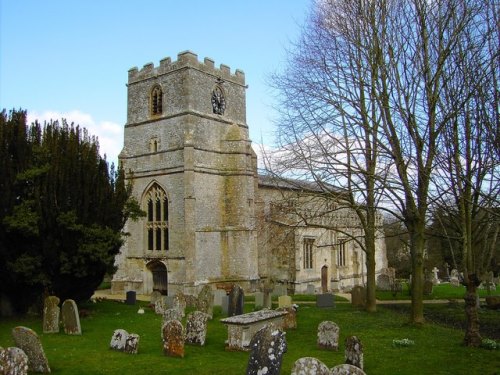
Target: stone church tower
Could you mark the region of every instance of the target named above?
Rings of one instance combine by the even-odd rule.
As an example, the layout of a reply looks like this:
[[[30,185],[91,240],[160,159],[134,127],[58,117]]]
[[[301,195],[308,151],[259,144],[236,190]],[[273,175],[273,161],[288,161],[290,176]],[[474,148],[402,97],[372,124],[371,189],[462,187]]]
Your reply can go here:
[[[243,286],[255,285],[258,275],[257,235],[255,227],[256,157],[251,147],[246,120],[246,89],[244,72],[237,70],[232,74],[229,67],[222,65],[216,69],[213,60],[206,58],[200,63],[196,54],[188,51],[179,54],[176,62],[166,58],[156,67],[148,63],[139,71],[136,67],[128,71],[128,106],[124,137],[124,147],[119,157],[129,182],[133,184],[133,194],[146,213],[146,217],[126,223],[125,231],[130,234],[116,259],[117,270],[112,281],[112,292],[131,290],[146,294],[156,290],[173,295],[177,291],[196,292],[200,285],[209,283],[236,282]]]

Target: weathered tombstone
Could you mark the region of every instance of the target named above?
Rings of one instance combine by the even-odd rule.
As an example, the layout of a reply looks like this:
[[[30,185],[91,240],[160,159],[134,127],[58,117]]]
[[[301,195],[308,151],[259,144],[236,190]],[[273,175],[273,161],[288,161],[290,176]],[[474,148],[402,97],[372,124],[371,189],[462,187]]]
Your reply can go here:
[[[158,291],[153,291],[150,297],[150,304],[152,305],[156,305],[156,302],[160,299],[162,298],[162,294]]]
[[[339,330],[339,326],[335,323],[331,321],[323,321],[318,325],[317,340],[317,344],[319,348],[324,349],[338,351]]]
[[[333,375],[366,375],[366,373],[361,369],[359,367],[348,364],[342,364],[334,367],[330,370],[330,374]]]
[[[59,305],[60,299],[56,296],[47,296],[44,301],[43,320],[43,333],[58,333],[60,329],[59,325],[60,319],[60,310]]]
[[[223,297],[227,296],[226,291],[221,289],[216,289],[214,292],[214,305],[218,306],[222,306],[222,301]]]
[[[160,315],[164,315],[163,314],[167,308],[166,299],[162,297],[155,302],[155,313]]]
[[[209,317],[206,313],[199,311],[195,311],[188,314],[186,322],[186,342],[190,344],[194,344],[203,346],[205,342],[207,331],[207,321]]]
[[[270,375],[279,375],[281,368],[283,354],[287,351],[286,335],[283,331],[276,329],[274,326],[270,325],[262,328],[255,334],[250,342],[250,348],[251,352],[248,363],[246,374],[249,375],[259,375],[263,374]]]
[[[366,292],[364,287],[360,286],[356,286],[352,288],[351,293],[351,302],[352,306],[357,307],[364,307],[366,303]]]
[[[27,327],[20,326],[13,328],[12,333],[13,339],[16,347],[21,348],[28,357],[28,367],[30,371],[35,372],[49,373],[51,371],[41,343],[36,332]]]
[[[11,375],[28,375],[28,357],[21,348],[13,347],[9,347],[4,349],[0,346],[0,374]]]
[[[432,280],[433,284],[436,285],[440,283],[439,276],[438,278],[439,269],[436,267],[435,266],[432,270],[433,275]]]
[[[208,315],[209,319],[212,319],[213,315],[213,307],[214,295],[210,285],[205,285],[202,289],[198,295],[197,302],[197,307],[198,311],[200,311]]]
[[[229,297],[228,295],[224,295],[223,297],[222,295],[221,306],[221,307],[223,315],[228,315],[229,313]]]
[[[282,329],[284,330],[291,329],[295,329],[297,328],[297,324],[296,311],[293,307],[287,307],[283,308],[278,308],[278,310],[285,311],[288,313],[283,317]]]
[[[389,275],[385,274],[379,274],[377,278],[377,289],[384,291],[390,291],[391,289],[391,280]]]
[[[292,297],[287,295],[283,295],[278,297],[278,308],[284,308],[291,307],[292,305]]]
[[[140,336],[132,333],[130,335],[125,329],[118,329],[113,332],[110,344],[110,348],[115,350],[124,352],[130,354],[137,354],[138,350],[138,347]]]
[[[459,287],[460,285],[459,273],[456,269],[452,269],[451,271],[450,280],[450,284],[456,287]]]
[[[134,291],[127,291],[126,294],[126,299],[125,304],[130,305],[135,305],[136,301],[136,292]]]
[[[229,317],[243,314],[244,308],[244,294],[243,290],[240,286],[235,284],[232,288],[229,296],[228,315]]]
[[[260,292],[256,292],[255,295],[255,310],[259,310],[263,308],[264,306],[264,293]]]
[[[328,367],[324,363],[317,359],[312,357],[302,357],[295,361],[291,371],[291,375],[330,375],[330,371]]]
[[[170,309],[166,309],[163,314],[163,322],[166,322],[170,320],[182,320],[182,318],[181,314],[178,309],[172,308]]]
[[[174,308],[178,309],[181,314],[182,317],[186,316],[185,315],[186,304],[186,300],[185,296],[181,291],[174,296],[173,303],[173,308]]]
[[[163,337],[164,342],[163,346],[165,356],[178,357],[184,357],[184,353],[185,333],[184,329],[180,321],[176,320],[171,320],[166,322],[163,328]]]
[[[364,365],[364,360],[363,349],[361,341],[355,336],[351,336],[346,339],[345,346],[345,363],[358,367],[362,370]]]
[[[423,294],[427,296],[431,295],[433,290],[434,283],[430,280],[426,280],[424,281],[423,290]]]
[[[74,300],[68,299],[63,302],[62,307],[62,319],[65,333],[72,335],[81,335],[81,328],[78,310],[78,308]]]
[[[309,284],[307,285],[306,294],[311,295],[315,294],[315,286],[313,284]]]
[[[327,307],[335,307],[334,296],[334,295],[330,293],[326,293],[324,294],[320,294],[316,295],[316,307],[322,307],[320,308]]]
[[[287,290],[286,286],[282,284],[277,284],[279,285],[275,285],[272,291],[272,295],[274,296],[278,296],[287,295]]]

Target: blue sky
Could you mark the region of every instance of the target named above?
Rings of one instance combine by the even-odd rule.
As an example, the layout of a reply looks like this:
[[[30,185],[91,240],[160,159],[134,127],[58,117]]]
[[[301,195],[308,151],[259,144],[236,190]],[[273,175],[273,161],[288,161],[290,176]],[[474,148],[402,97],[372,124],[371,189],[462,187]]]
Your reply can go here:
[[[139,68],[151,61],[156,67],[162,58],[169,57],[176,61],[178,52],[192,50],[201,62],[206,57],[212,58],[217,66],[222,63],[231,67],[231,71],[244,70],[248,87],[247,93],[247,121],[253,142],[271,145],[273,141],[273,97],[268,83],[270,74],[282,68],[286,60],[286,49],[298,38],[313,0],[225,0],[213,1],[191,0],[158,0],[140,1],[118,0],[44,0],[0,0],[0,109],[22,108],[28,110],[30,120],[67,119],[88,128],[90,133],[98,136],[102,153],[106,152],[109,160],[115,160],[123,144],[123,127],[126,121],[126,86],[128,70],[135,66]]]

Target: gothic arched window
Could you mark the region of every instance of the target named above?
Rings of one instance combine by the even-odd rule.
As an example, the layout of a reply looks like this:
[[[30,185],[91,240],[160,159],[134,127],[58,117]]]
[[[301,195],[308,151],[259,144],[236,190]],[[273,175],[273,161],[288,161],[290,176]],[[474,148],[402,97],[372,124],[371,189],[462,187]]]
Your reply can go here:
[[[154,86],[151,92],[150,100],[150,104],[151,114],[154,115],[158,115],[162,113],[162,104],[163,96],[161,88],[158,86]]]
[[[214,114],[223,115],[226,107],[225,98],[224,93],[222,89],[218,84],[214,89],[212,93],[212,97],[211,99],[213,111]]]
[[[168,199],[166,193],[159,185],[155,183],[151,187],[145,196],[145,208],[147,212],[147,219],[145,231],[146,231],[147,247],[148,251],[164,251],[169,250],[169,245],[168,206]]]

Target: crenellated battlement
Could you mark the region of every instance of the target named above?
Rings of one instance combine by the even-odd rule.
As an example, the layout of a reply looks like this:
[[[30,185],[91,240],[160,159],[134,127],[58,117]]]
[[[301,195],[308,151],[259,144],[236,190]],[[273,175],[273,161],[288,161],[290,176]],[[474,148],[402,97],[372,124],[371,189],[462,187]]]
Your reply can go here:
[[[198,61],[198,55],[190,51],[179,52],[176,61],[172,61],[170,57],[167,57],[161,60],[159,66],[155,67],[153,63],[146,63],[140,71],[137,67],[131,68],[128,72],[128,84],[159,76],[177,70],[187,67],[191,67],[225,80],[231,81],[238,84],[245,85],[245,75],[243,71],[239,69],[236,70],[234,74],[231,74],[230,67],[224,64],[220,64],[219,68],[215,67],[215,63],[213,59],[205,57],[203,62]]]

